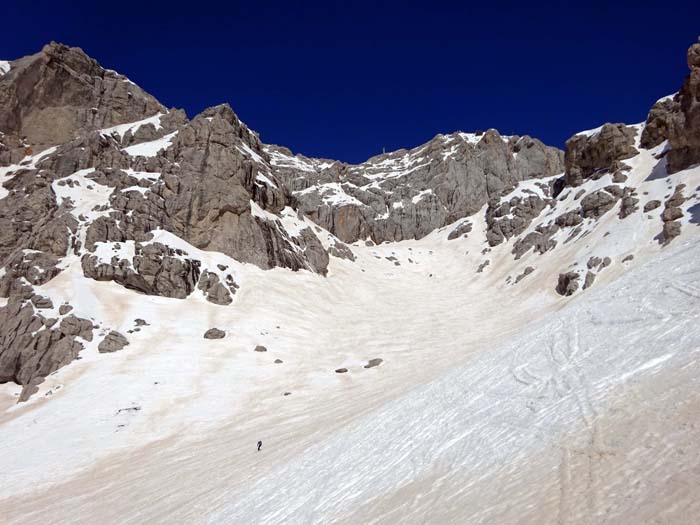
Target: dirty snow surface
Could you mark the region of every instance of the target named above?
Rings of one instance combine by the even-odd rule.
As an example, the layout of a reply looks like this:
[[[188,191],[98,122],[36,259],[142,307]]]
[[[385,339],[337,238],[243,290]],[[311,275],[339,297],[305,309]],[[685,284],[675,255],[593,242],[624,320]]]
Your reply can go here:
[[[692,238],[556,310],[543,300],[529,303],[525,318],[514,315],[517,298],[490,299],[493,282],[467,297],[463,269],[435,235],[428,240],[359,250],[358,263],[382,281],[363,276],[352,263],[339,262],[327,281],[307,273],[249,271],[235,312],[200,302],[139,296],[138,308],[127,290],[87,280],[71,282],[70,269],[58,276],[55,293],[82,294],[83,305],[101,293],[102,304],[111,304],[112,324],[139,316],[151,323],[131,343],[137,350],[97,357],[86,351],[84,359],[47,379],[51,396],[7,409],[1,418],[0,503],[7,523],[89,522],[99,516],[101,523],[571,523],[580,522],[643,523],[656,518],[666,523],[688,523],[687,516],[700,515],[697,487],[700,480],[700,394],[700,243]],[[417,266],[405,274],[376,255],[411,256]],[[217,326],[228,331],[225,340],[207,341],[190,326]],[[375,356],[385,360],[378,368],[363,368]],[[268,353],[252,352],[255,343],[266,344]],[[307,294],[291,294],[292,286],[305,286]],[[342,365],[348,374],[332,372]]]

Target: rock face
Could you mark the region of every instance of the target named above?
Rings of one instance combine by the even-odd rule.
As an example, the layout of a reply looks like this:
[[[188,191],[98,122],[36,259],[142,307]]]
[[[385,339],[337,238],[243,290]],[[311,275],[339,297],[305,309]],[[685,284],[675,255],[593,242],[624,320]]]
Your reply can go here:
[[[11,300],[6,306],[0,309],[0,383],[12,381],[20,385],[35,385],[41,382],[46,376],[75,359],[83,348],[83,344],[75,338],[79,336],[88,341],[92,339],[92,323],[86,320],[73,317],[65,318],[57,328],[52,320],[35,313],[31,305],[24,304],[17,298]]]
[[[583,216],[587,218],[599,218],[613,207],[619,198],[614,192],[610,192],[606,189],[596,191],[585,196],[581,201],[581,208]]]
[[[327,229],[344,242],[353,242],[370,237],[375,243],[420,238],[438,228],[475,213],[492,198],[513,187],[521,180],[550,176],[563,171],[563,153],[527,136],[502,137],[495,129],[481,135],[458,133],[437,136],[426,144],[412,150],[402,150],[373,157],[363,164],[352,165],[291,155],[290,151],[275,147],[266,147],[277,179],[283,182],[291,194],[295,206],[312,220]]]
[[[691,166],[700,163],[700,43],[695,43],[688,49],[687,60],[690,72],[677,96],[678,111],[673,113],[669,127],[668,136],[670,148],[667,158],[668,173],[674,173]]]
[[[565,154],[566,182],[569,186],[579,186],[585,180],[602,171],[612,171],[617,168],[617,161],[629,158],[639,153],[634,146],[636,132],[633,128],[618,123],[616,124],[605,124],[600,130],[589,135],[585,134],[577,134],[567,141]]]
[[[141,245],[137,243],[135,254],[131,260],[121,259],[115,255],[109,262],[102,262],[97,256],[86,254],[82,259],[82,266],[85,276],[100,281],[114,281],[128,288],[150,295],[179,298],[185,298],[194,290],[200,275],[200,261],[183,258],[184,252],[172,249],[160,243]]]
[[[41,52],[12,62],[10,70],[6,75],[0,76],[0,130],[6,133],[24,137],[29,144],[43,146],[59,144],[70,141],[79,129],[98,129],[139,120],[166,110],[158,101],[122,76],[115,72],[104,69],[81,50],[52,42],[44,47]]]
[[[662,98],[654,104],[651,109],[646,120],[645,126],[640,139],[640,145],[644,148],[650,149],[660,144],[669,138],[669,133],[674,115],[680,111],[680,104],[675,96]]]

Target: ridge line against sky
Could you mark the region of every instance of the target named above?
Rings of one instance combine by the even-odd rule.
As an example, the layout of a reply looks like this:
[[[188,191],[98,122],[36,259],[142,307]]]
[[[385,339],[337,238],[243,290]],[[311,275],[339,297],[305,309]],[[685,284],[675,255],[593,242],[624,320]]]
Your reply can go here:
[[[184,108],[190,118],[207,107],[226,102],[265,142],[285,146],[297,153],[358,163],[385,150],[416,147],[440,133],[495,128],[504,134],[529,134],[559,148],[576,131],[599,126],[605,121],[633,123],[643,121],[654,100],[678,90],[687,72],[684,53],[700,32],[700,2],[587,2],[584,6],[542,5],[502,2],[486,6],[461,3],[388,2],[320,3],[268,2],[261,6],[240,2],[201,2],[196,4],[125,2],[118,10],[107,4],[77,1],[60,5],[55,2],[10,0],[3,5],[5,29],[0,35],[0,59],[14,59],[37,52],[51,40],[79,47],[103,65],[124,74],[168,106]]]

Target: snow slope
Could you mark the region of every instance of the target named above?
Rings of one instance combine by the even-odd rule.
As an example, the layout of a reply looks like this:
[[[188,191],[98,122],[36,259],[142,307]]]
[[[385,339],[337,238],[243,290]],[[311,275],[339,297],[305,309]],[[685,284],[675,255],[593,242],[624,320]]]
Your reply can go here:
[[[584,522],[639,523],[663,516],[665,522],[680,523],[700,511],[694,488],[700,480],[697,416],[700,403],[697,387],[700,374],[700,244],[692,241],[529,328],[494,351],[480,353],[467,364],[384,406],[258,479],[254,485],[228,496],[209,518],[211,523],[326,523],[330,521],[346,523],[483,523],[524,522],[553,523]]]

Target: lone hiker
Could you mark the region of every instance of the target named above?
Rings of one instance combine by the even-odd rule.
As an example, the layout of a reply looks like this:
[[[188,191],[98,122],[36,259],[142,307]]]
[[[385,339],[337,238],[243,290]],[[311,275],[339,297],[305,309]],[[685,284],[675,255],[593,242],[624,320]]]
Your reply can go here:
[[[257,450],[260,451],[262,446],[262,441],[258,441],[257,444]]]

